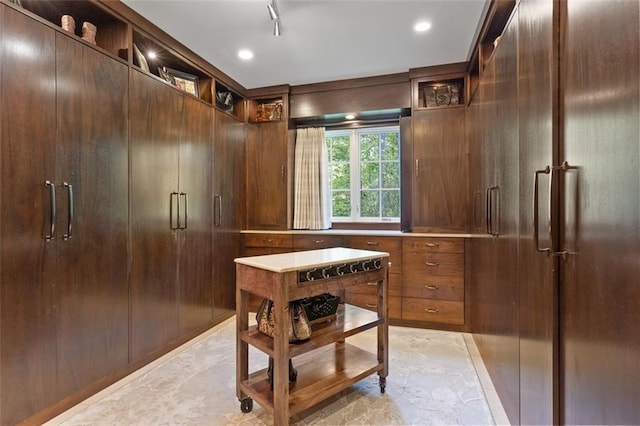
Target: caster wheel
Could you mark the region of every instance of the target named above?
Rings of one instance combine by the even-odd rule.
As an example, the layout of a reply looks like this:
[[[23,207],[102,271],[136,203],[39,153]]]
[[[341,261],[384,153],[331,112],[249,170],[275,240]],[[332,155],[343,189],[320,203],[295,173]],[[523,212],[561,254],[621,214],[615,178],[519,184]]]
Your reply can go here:
[[[246,398],[242,400],[241,401],[241,411],[244,413],[248,413],[252,411],[253,405],[253,400],[250,398]]]
[[[386,378],[380,377],[379,382],[381,393],[383,393],[384,395],[386,388]]]

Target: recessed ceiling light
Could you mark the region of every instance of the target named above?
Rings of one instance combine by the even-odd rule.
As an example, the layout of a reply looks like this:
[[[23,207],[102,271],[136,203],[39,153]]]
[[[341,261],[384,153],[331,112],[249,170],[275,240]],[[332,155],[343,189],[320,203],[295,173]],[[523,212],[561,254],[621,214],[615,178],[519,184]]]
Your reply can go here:
[[[238,57],[244,60],[248,60],[252,59],[254,55],[252,51],[245,49],[243,49],[238,52]]]
[[[428,22],[423,22],[425,21],[417,23],[414,27],[414,30],[417,32],[424,32],[430,29],[431,28],[431,24]]]
[[[356,118],[356,115],[354,114],[346,114],[345,117],[346,120],[352,120]]]

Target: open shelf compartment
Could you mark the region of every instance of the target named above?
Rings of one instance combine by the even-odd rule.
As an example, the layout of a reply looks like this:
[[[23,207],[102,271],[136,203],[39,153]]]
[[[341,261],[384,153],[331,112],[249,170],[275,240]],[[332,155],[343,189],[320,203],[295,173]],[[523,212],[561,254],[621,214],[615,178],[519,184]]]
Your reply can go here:
[[[377,355],[343,342],[338,342],[319,349],[315,352],[305,354],[295,359],[295,367],[298,371],[297,382],[289,384],[289,414],[293,415],[313,406],[347,388],[357,382],[372,374],[382,371],[384,367],[382,363],[378,361]],[[267,375],[266,368],[250,374],[249,379],[240,383],[241,391],[258,403],[268,412],[273,415],[274,400]]]
[[[376,313],[371,311],[347,304],[342,304],[338,306],[337,319],[334,321],[316,324],[312,326],[312,336],[308,341],[297,343],[293,343],[289,345],[289,357],[293,358],[351,336],[378,326],[381,322]],[[240,334],[240,338],[245,342],[253,346],[272,357],[274,356],[273,342],[273,338],[262,333],[257,330],[256,326],[252,326],[248,329]]]

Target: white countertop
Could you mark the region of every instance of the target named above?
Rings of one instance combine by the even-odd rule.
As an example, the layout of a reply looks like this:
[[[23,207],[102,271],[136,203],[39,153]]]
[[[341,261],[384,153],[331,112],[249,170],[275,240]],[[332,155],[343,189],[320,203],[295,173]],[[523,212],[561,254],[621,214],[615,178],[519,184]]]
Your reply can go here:
[[[335,229],[328,229],[326,230],[242,230],[241,234],[280,234],[303,235],[333,235],[356,236],[386,236],[409,237],[452,238],[470,238],[476,236],[471,234],[449,233],[424,233],[404,232],[393,230],[357,230]]]
[[[353,249],[338,247],[332,248],[268,255],[236,258],[235,262],[241,264],[278,273],[309,269],[336,264],[366,260],[389,256],[388,252],[383,252]]]

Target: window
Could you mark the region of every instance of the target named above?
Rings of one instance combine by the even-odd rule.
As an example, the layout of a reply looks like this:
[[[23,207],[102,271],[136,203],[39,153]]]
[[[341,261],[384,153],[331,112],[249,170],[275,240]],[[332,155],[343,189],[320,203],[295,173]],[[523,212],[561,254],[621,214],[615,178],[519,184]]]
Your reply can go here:
[[[392,127],[326,131],[326,139],[329,156],[329,176],[331,196],[332,221],[400,221],[400,135],[398,126]]]

